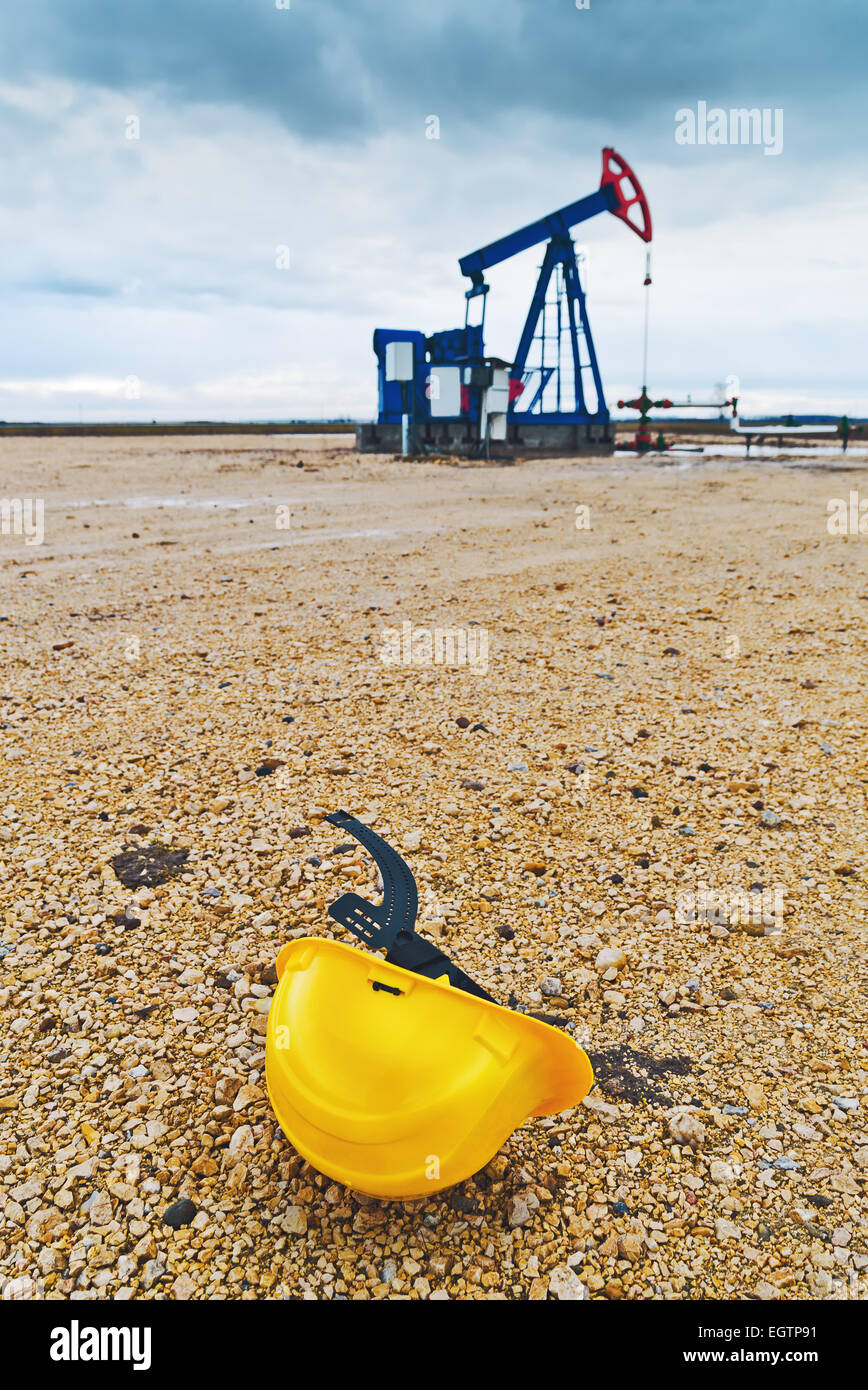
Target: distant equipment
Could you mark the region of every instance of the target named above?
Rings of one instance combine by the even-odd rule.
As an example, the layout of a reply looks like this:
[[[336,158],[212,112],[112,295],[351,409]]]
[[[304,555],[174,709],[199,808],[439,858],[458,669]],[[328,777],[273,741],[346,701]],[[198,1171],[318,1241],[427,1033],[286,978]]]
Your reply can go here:
[[[472,282],[466,292],[465,326],[427,335],[414,330],[375,329],[373,344],[378,366],[378,422],[357,427],[357,447],[370,452],[433,452],[487,454],[494,443],[498,453],[601,451],[614,446],[614,429],[606,403],[571,229],[599,213],[608,211],[622,220],[647,244],[652,238],[651,216],[644,193],[630,166],[610,146],[603,149],[601,185],[595,192],[460,259],[460,270]],[[489,288],[484,272],[543,242],[547,244],[527,317],[512,362],[487,354],[484,345],[485,306]]]
[[[749,457],[752,440],[755,438],[762,442],[770,437],[777,439],[777,448],[782,448],[784,439],[821,437],[832,434],[841,437],[842,452],[846,453],[851,435],[863,433],[864,425],[854,425],[848,416],[844,415],[837,421],[823,422],[795,417],[790,413],[776,421],[772,419],[742,422],[738,414],[736,397],[732,403],[733,408],[730,426],[732,432],[745,438],[745,457]]]
[[[675,447],[681,452],[702,452],[702,449],[690,449],[673,441],[667,442],[661,429],[654,439],[650,410],[679,408],[719,410],[722,419],[724,407],[731,407],[730,431],[745,439],[745,457],[749,457],[754,438],[760,442],[775,440],[779,449],[784,447],[784,441],[800,437],[810,439],[835,435],[841,438],[842,452],[846,453],[851,435],[862,435],[865,427],[861,424],[854,424],[846,414],[838,420],[820,421],[795,417],[791,414],[780,418],[742,422],[738,412],[738,396],[707,402],[693,402],[689,396],[683,403],[666,398],[652,400],[643,385],[641,395],[635,399],[617,401],[618,408],[637,410],[640,417],[633,440],[617,444],[616,449],[641,454],[662,452]]]
[[[653,439],[650,415],[651,409],[671,409],[676,408],[717,410],[721,419],[724,407],[731,406],[735,415],[737,397],[709,402],[693,402],[689,394],[687,400],[683,402],[673,401],[667,398],[652,400],[648,394],[647,389],[643,384],[640,396],[630,400],[617,400],[618,409],[631,409],[639,412],[639,419],[633,440],[617,444],[617,449],[642,454],[653,452],[665,452],[670,446],[661,430]]]

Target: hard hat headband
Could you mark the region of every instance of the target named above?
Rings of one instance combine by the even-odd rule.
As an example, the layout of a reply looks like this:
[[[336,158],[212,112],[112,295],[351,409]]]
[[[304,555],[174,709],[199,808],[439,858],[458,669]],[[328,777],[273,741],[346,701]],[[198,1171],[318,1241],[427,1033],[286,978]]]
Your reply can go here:
[[[371,829],[346,812],[340,810],[325,817],[329,823],[346,831],[361,843],[377,863],[383,882],[384,902],[375,906],[355,893],[346,893],[328,908],[328,913],[336,922],[352,931],[364,944],[374,949],[386,949],[386,961],[433,980],[445,975],[452,986],[490,1002],[496,1002],[487,992],[455,965],[439,948],[415,933],[415,924],[418,907],[418,893],[412,872],[398,853]]]

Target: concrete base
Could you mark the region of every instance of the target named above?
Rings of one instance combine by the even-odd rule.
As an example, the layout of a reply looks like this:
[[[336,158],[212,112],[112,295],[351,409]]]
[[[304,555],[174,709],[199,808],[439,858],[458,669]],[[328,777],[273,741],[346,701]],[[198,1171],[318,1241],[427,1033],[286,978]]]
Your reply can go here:
[[[508,440],[490,443],[490,457],[506,458],[530,455],[565,456],[583,454],[611,454],[614,448],[615,424],[610,421],[603,423],[579,424],[528,423],[508,423]],[[417,441],[421,451],[476,457],[480,454],[476,423],[468,421],[437,420],[425,422],[417,427]],[[401,424],[396,423],[369,423],[356,425],[356,447],[359,452],[398,454],[401,449]]]

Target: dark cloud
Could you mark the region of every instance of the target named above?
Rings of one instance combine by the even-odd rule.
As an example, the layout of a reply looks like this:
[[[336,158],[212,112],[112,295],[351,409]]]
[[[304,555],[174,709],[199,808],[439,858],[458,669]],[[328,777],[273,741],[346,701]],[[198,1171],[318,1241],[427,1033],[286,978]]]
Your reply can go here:
[[[578,10],[573,0],[291,0],[290,10],[277,9],[274,0],[77,0],[42,0],[39,5],[6,6],[0,20],[0,63],[7,76],[51,74],[121,90],[155,87],[178,100],[238,104],[268,112],[307,140],[360,137],[429,112],[476,136],[534,113],[580,122],[599,120],[631,125],[658,110],[703,99],[724,104],[781,105],[789,101],[822,127],[825,100],[851,92],[864,110],[864,54],[868,37],[868,8],[859,0],[820,5],[814,0],[735,0],[714,8],[690,0],[591,0],[588,10]]]

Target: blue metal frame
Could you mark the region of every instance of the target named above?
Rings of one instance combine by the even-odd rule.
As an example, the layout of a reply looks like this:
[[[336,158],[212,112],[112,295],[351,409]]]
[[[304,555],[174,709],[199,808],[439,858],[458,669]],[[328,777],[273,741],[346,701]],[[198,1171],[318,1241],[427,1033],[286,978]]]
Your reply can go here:
[[[516,351],[511,377],[519,381],[524,379],[528,356],[534,341],[539,337],[541,342],[540,370],[544,379],[531,400],[524,406],[520,397],[512,403],[510,414],[519,420],[531,417],[555,423],[606,421],[610,417],[604,400],[602,383],[573,244],[569,236],[558,236],[549,242],[526,321]],[[545,331],[544,316],[547,293],[552,276],[558,265],[563,266],[563,285],[558,297],[557,363],[550,368],[545,363]],[[573,410],[561,410],[563,372],[561,360],[562,325],[560,315],[560,298],[566,301],[572,362]],[[556,375],[558,410],[546,411],[541,409],[544,393],[552,375]],[[590,411],[586,398],[583,374],[586,370],[591,372],[595,394],[594,409]],[[582,339],[586,348],[587,362],[582,361]],[[543,318],[541,334],[537,331]]]
[[[470,301],[489,292],[483,272],[542,242],[548,242],[531,304],[515,354],[510,378],[520,382],[525,376],[528,357],[535,339],[541,340],[540,385],[526,406],[519,397],[510,404],[509,416],[518,421],[531,419],[553,423],[602,423],[610,419],[604,398],[603,388],[570,228],[604,211],[614,211],[619,204],[613,184],[604,184],[599,190],[460,259],[460,270],[473,281],[466,295],[469,310]],[[557,363],[550,367],[545,364],[545,305],[550,282],[557,266],[563,266],[563,282],[558,291]],[[562,410],[561,316],[563,299],[566,308],[570,343],[573,410]],[[559,409],[541,410],[545,390],[554,375]],[[588,409],[583,372],[591,372],[595,395],[594,409]],[[582,343],[588,361],[582,361]]]
[[[618,204],[614,187],[608,183],[593,193],[490,244],[461,258],[459,264],[462,274],[471,278],[480,293],[484,280],[484,271],[544,241],[569,234],[570,228],[604,211],[614,211]]]

